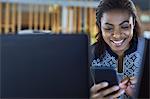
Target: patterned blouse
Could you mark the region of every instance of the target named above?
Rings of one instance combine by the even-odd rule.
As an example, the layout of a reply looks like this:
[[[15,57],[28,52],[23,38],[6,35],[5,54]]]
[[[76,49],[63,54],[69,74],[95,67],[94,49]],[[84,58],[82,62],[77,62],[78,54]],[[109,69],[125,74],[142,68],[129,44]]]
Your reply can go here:
[[[144,44],[145,40],[142,38],[137,38],[139,39],[135,41],[137,42],[133,42],[129,49],[124,53],[123,66],[123,71],[122,73],[118,73],[117,70],[118,59],[117,59],[118,57],[111,49],[107,47],[107,48],[104,53],[103,57],[101,58],[94,56],[94,58],[92,60],[92,67],[97,68],[111,68],[116,70],[118,76],[118,80],[120,81],[126,77],[129,77],[134,76],[138,77],[140,71],[142,60],[144,48]]]

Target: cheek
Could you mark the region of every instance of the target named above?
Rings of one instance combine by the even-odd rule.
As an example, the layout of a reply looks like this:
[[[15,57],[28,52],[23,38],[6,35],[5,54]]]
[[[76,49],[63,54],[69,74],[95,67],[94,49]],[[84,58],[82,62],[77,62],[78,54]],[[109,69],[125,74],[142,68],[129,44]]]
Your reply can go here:
[[[130,37],[134,36],[133,35],[133,26],[131,26],[131,27],[128,31],[124,31],[126,32],[124,33]]]
[[[102,32],[102,36],[104,40],[107,44],[109,44],[110,38],[112,36],[104,32]]]
[[[133,36],[133,30],[127,30],[129,31],[124,31],[123,33],[125,37],[132,38]]]

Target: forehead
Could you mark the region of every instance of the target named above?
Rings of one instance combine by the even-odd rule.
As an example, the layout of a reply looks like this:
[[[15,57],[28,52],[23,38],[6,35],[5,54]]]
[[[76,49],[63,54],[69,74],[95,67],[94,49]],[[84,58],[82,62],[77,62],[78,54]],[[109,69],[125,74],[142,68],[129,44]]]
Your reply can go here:
[[[132,21],[133,17],[132,18],[131,14],[129,14],[129,12],[125,10],[110,10],[112,11],[104,12],[102,18],[101,17],[101,22],[102,24],[108,22],[106,23],[117,24],[117,25],[124,21],[128,21],[131,22],[129,21],[134,22]]]

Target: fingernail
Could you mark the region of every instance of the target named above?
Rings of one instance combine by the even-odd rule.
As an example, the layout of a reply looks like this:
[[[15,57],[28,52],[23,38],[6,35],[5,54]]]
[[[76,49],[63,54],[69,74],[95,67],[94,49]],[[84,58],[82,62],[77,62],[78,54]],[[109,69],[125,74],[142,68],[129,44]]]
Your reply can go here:
[[[108,82],[104,82],[101,84],[105,87],[108,86]]]
[[[131,88],[135,88],[135,85],[130,85]]]
[[[124,90],[122,90],[121,93],[122,94],[126,91]]]
[[[115,90],[119,90],[119,86],[114,86],[113,89]]]
[[[124,84],[120,83],[119,86],[122,86]]]

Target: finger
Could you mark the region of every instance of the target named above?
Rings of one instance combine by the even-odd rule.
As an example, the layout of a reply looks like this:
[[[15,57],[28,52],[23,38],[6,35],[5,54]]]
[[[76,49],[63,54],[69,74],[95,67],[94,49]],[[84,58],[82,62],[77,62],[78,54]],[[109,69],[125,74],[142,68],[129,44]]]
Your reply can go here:
[[[104,97],[105,96],[112,93],[113,92],[119,90],[119,86],[114,86],[112,87],[107,89],[103,91],[101,91],[101,93]]]
[[[135,77],[131,77],[130,80],[131,84],[136,84],[137,82],[137,78]]]
[[[121,89],[120,88],[119,92],[118,92],[112,96],[114,97],[112,98],[116,98],[120,96],[125,93],[125,90]]]
[[[127,87],[127,85],[120,85],[118,86],[122,89],[126,89]]]
[[[97,93],[90,96],[92,97],[89,99],[100,99],[104,96],[101,95],[101,93]]]
[[[134,79],[137,77],[133,76],[129,78],[131,79],[129,80]]]
[[[133,96],[133,93],[134,89],[132,88],[130,87],[132,86],[128,86],[126,90],[125,90],[127,95],[132,96]]]
[[[121,89],[119,91],[114,94],[107,97],[105,98],[112,97],[113,97],[113,99],[118,97],[125,93],[125,90]]]
[[[129,86],[132,88],[135,88],[136,86],[134,84]]]
[[[127,80],[131,79],[129,77],[125,77],[121,82],[121,83],[126,81]]]
[[[126,79],[120,83],[119,86],[119,87],[124,89],[125,88],[127,87],[127,83],[129,82],[129,79]]]
[[[97,93],[97,91],[108,86],[108,82],[101,82],[103,83],[96,84],[92,87],[90,91],[91,91],[91,94],[93,94]]]

